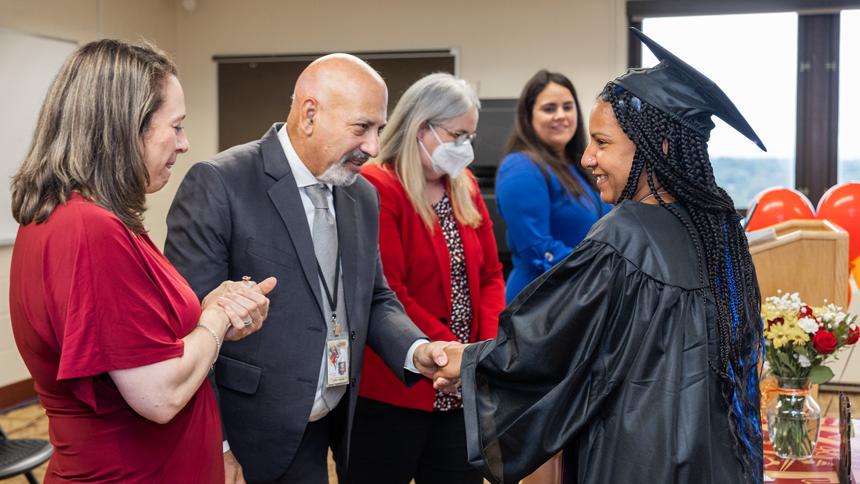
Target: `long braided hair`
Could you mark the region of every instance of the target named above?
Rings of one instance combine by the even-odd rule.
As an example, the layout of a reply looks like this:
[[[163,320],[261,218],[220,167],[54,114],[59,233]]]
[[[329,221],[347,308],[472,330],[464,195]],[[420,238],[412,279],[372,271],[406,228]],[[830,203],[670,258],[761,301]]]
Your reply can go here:
[[[732,200],[726,192],[716,184],[707,149],[707,140],[681,120],[659,110],[636,97],[622,87],[610,82],[598,97],[610,104],[621,127],[636,147],[629,178],[618,201],[632,198],[643,170],[651,192],[660,205],[675,215],[687,228],[698,254],[704,258],[704,267],[699,268],[701,281],[706,279],[716,307],[719,361],[710,363],[720,378],[722,395],[729,409],[729,425],[737,450],[750,482],[761,482],[763,465],[758,362],[762,347],[762,328],[760,316],[760,295],[746,239]],[[691,224],[679,212],[677,208],[665,202],[658,191],[657,181],[689,212]],[[668,151],[664,155],[663,146],[664,140],[668,141]]]

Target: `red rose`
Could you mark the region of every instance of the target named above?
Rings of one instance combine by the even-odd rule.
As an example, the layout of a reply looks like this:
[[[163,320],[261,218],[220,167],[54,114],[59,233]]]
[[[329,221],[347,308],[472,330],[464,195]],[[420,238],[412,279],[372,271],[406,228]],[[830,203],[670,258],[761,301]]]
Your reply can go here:
[[[813,315],[813,311],[811,307],[807,305],[803,305],[799,310],[799,316],[800,318],[807,317],[812,317]]]
[[[837,344],[837,340],[833,332],[823,330],[819,330],[813,337],[812,342],[815,349],[821,354],[831,354],[835,349]]]
[[[848,335],[845,344],[850,345],[856,343],[860,338],[860,327],[856,327],[853,329],[849,329]]]

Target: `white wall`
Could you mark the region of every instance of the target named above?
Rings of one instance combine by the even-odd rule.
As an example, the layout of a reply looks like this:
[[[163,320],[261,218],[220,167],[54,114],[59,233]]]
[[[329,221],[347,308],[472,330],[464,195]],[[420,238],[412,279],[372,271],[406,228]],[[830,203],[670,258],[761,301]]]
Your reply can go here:
[[[456,48],[459,52],[460,75],[475,85],[481,97],[517,97],[525,81],[537,70],[544,67],[560,71],[571,77],[579,92],[586,117],[592,101],[606,81],[621,73],[626,66],[626,42],[624,0],[532,0],[525,2],[502,2],[495,0],[408,2],[397,0],[377,0],[359,3],[340,0],[313,2],[290,0],[255,0],[240,2],[229,0],[198,0],[195,11],[177,10],[178,39],[176,52],[189,115],[186,125],[192,148],[183,162],[174,167],[174,176],[149,213],[154,240],[159,244],[165,236],[161,201],[172,198],[175,188],[191,163],[210,156],[217,151],[217,93],[215,55],[266,53],[311,53],[337,51],[403,50]],[[270,126],[259,126],[260,136]],[[283,106],[284,119],[289,106]]]
[[[155,42],[166,51],[173,51],[176,41],[176,25],[175,2],[171,0],[150,0],[144,1],[122,0],[0,0],[0,26],[23,32],[73,40],[81,43],[104,37],[117,37],[135,40],[146,38]],[[28,378],[29,374],[19,356],[11,332],[8,301],[9,271],[12,247],[0,247],[0,387]]]
[[[0,26],[84,42],[101,37],[148,38],[175,56],[186,95],[188,115],[186,127],[192,148],[174,168],[173,178],[163,190],[150,197],[146,223],[156,244],[162,245],[166,234],[165,215],[179,183],[192,162],[212,156],[217,150],[217,94],[216,71],[213,55],[457,48],[460,74],[476,86],[482,98],[517,97],[523,84],[537,70],[544,67],[563,72],[572,78],[582,99],[584,116],[603,84],[623,71],[626,64],[624,0],[531,0],[527,2],[501,2],[494,0],[412,2],[381,0],[360,3],[337,0],[314,2],[291,0],[198,0],[190,13],[175,0],[0,0]],[[0,386],[29,377],[12,340],[8,315],[8,271],[11,248],[1,248],[0,259]],[[269,124],[259,126],[261,136]],[[284,118],[289,106],[283,106]]]

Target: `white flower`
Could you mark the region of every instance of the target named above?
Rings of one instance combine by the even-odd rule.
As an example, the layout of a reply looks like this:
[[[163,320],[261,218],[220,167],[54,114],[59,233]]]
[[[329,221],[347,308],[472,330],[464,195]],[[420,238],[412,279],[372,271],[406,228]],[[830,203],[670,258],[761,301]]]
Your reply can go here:
[[[814,318],[805,317],[798,320],[798,326],[806,332],[812,334],[816,333],[819,329],[819,324]]]
[[[783,293],[779,291],[780,296],[773,296],[766,298],[766,302],[781,312],[797,312],[803,304],[798,293]]]
[[[800,307],[804,304],[803,303],[800,298],[799,293],[795,292],[796,293],[792,293],[789,297],[790,301],[790,307],[795,311],[799,311]]]
[[[798,356],[798,360],[802,368],[807,368],[811,366],[811,362],[805,355],[799,354]]]

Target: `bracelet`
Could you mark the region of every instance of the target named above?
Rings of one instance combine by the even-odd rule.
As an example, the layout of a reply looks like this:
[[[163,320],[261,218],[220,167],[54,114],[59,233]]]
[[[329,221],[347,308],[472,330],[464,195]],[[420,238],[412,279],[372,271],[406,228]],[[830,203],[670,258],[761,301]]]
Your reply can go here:
[[[216,345],[216,351],[215,358],[213,361],[212,366],[214,369],[215,360],[216,362],[219,354],[222,342],[221,339],[213,329],[203,324],[198,324],[198,327],[201,327],[207,330],[211,334],[215,341]]]

